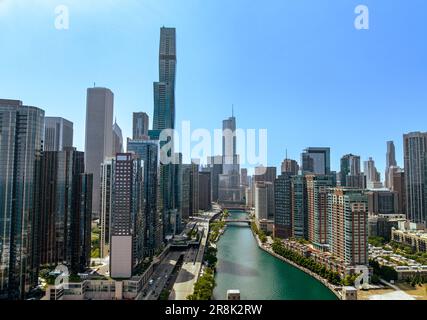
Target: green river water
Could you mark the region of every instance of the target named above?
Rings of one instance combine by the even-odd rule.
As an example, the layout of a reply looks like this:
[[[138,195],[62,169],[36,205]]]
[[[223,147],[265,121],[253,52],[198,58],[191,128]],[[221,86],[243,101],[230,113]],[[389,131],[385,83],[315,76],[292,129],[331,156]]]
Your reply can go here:
[[[258,248],[256,241],[249,226],[242,224],[230,224],[225,232],[217,244],[218,248],[218,261],[216,279],[217,285],[214,292],[214,297],[217,301],[226,299],[226,292],[230,289],[237,289],[241,291],[241,300],[337,300],[336,296],[327,288],[315,279],[296,268],[274,257]],[[231,211],[230,218],[234,219],[246,217],[246,213],[239,211]]]

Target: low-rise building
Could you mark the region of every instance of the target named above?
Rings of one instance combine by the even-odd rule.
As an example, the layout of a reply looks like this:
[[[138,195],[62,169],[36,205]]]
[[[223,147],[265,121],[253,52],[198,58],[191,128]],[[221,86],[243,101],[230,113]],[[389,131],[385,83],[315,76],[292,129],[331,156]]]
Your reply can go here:
[[[394,228],[392,231],[392,240],[398,243],[411,246],[415,251],[420,252],[427,253],[427,232],[424,230],[398,230]]]

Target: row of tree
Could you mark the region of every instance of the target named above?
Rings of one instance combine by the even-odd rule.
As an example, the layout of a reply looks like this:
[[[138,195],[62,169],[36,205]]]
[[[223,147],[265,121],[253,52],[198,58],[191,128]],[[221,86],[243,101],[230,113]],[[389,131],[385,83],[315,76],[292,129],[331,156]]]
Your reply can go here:
[[[323,278],[327,280],[334,285],[341,285],[344,281],[350,285],[354,282],[354,279],[346,278],[342,280],[339,273],[335,272],[316,262],[313,259],[305,257],[298,253],[292,250],[286,248],[279,240],[275,240],[272,246],[273,251],[284,258],[289,260],[317,274]]]
[[[251,224],[252,231],[257,235],[262,243],[266,243],[267,239],[267,237],[264,231],[260,230],[254,221],[252,221]]]
[[[194,291],[193,294],[188,296],[186,300],[212,300],[213,295],[213,291],[216,285],[215,280],[214,270],[210,268],[206,268],[206,269],[203,275],[199,278],[194,287]]]

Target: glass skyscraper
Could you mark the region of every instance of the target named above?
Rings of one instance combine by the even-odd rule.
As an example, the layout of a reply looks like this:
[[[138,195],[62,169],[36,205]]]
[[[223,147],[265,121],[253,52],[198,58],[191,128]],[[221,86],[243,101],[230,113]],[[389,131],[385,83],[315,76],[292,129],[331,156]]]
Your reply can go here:
[[[427,194],[426,189],[427,183],[427,133],[421,132],[412,132],[404,135],[404,155],[406,195],[406,210],[408,219],[416,223],[427,224]]]
[[[157,203],[158,197],[159,171],[159,145],[157,141],[128,140],[127,152],[133,152],[143,163],[143,198],[144,226],[144,248],[145,254],[150,256],[153,255],[158,245],[156,242],[156,235],[159,231],[159,219]]]
[[[17,299],[23,299],[30,290],[37,284],[38,274],[38,264],[37,231],[40,214],[40,210],[38,198],[39,191],[40,165],[43,147],[44,111],[36,107],[24,106],[21,101],[11,100],[0,100],[0,234],[0,298]]]
[[[90,250],[91,216],[92,190],[86,190],[92,183],[92,176],[84,176],[84,153],[71,148],[67,148],[63,151],[47,151],[42,155],[40,204],[41,204],[39,247],[40,253],[40,265],[45,266],[56,266],[61,263],[66,264],[74,274],[83,271],[89,266]],[[89,192],[89,194],[82,194],[82,192]]]
[[[162,27],[160,34],[159,59],[159,81],[154,83],[154,111],[153,128],[152,132],[156,132],[159,136],[163,130],[175,129],[175,93],[176,71],[177,60],[176,51],[176,32],[175,28],[168,28]],[[173,195],[176,175],[172,164],[165,163],[165,159],[160,159],[161,164],[160,173],[160,186],[163,212],[162,219],[163,224],[162,228],[163,232],[163,238],[166,238],[169,234],[173,233],[175,221],[175,217],[177,208],[177,204]],[[168,154],[169,158],[174,155],[173,139],[171,142],[172,146]],[[160,148],[165,145],[167,141],[161,141]]]

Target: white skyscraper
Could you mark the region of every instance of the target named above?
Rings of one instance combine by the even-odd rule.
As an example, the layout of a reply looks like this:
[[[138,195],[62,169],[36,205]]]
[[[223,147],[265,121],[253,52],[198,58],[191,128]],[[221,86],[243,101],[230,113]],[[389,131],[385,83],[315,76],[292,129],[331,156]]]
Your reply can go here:
[[[99,214],[100,198],[100,168],[105,159],[113,156],[113,129],[114,95],[110,89],[104,88],[89,88],[87,91],[86,128],[85,139],[85,163],[86,173],[93,173],[93,193],[92,210],[95,217]]]

